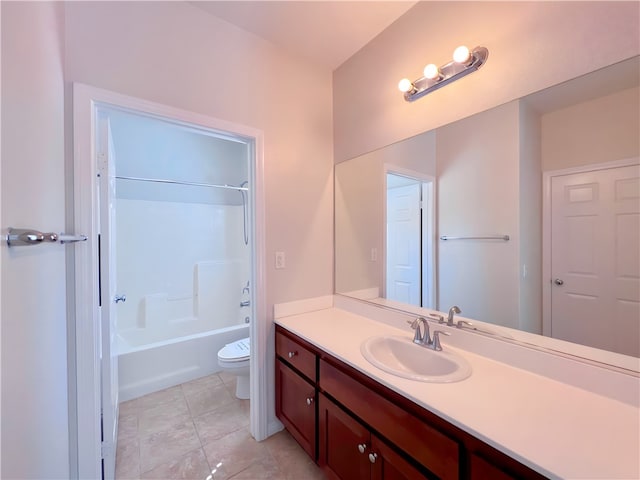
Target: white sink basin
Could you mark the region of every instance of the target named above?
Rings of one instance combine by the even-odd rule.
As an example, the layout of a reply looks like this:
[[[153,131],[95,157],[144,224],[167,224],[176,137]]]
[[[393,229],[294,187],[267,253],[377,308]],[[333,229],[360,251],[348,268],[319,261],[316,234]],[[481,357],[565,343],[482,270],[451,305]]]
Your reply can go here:
[[[399,336],[379,336],[370,338],[361,344],[361,353],[370,363],[388,373],[401,377],[424,382],[443,383],[457,382],[466,378],[471,375],[471,366],[464,358],[449,351],[435,351],[412,342],[411,338]]]

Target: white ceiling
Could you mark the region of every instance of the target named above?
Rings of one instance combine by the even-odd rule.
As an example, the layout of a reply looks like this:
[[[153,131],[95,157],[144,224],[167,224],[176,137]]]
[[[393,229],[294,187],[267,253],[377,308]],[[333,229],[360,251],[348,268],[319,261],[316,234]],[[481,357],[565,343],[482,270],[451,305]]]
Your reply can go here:
[[[195,1],[189,2],[205,11],[269,41],[279,47],[323,67],[334,70],[414,5],[417,1],[315,1],[311,0],[293,1]]]

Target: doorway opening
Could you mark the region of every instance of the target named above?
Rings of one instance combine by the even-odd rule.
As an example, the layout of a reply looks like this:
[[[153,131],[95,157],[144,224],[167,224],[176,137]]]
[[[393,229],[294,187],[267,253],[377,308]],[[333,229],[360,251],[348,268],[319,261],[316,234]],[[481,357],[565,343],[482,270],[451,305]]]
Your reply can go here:
[[[430,176],[386,165],[385,170],[385,201],[386,223],[385,248],[385,298],[391,300],[431,309],[436,309],[436,293],[435,280],[436,276],[434,231],[435,221],[435,194],[434,179]]]
[[[217,353],[227,343],[251,337],[250,378],[250,431],[257,440],[268,437],[265,379],[260,377],[257,362],[266,347],[266,327],[252,320],[264,317],[265,299],[260,287],[263,271],[262,189],[261,132],[189,112],[81,85],[74,85],[74,200],[76,229],[89,233],[86,248],[77,250],[75,264],[77,423],[71,434],[77,433],[79,476],[93,478],[114,477],[118,403],[219,371]]]

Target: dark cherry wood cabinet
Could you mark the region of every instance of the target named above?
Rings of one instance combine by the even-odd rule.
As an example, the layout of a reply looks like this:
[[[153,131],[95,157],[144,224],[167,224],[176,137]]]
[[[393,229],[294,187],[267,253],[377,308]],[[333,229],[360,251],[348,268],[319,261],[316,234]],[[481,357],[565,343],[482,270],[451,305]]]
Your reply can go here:
[[[278,330],[276,334],[276,414],[290,433],[313,459],[317,460],[317,354],[300,339],[295,339]]]
[[[316,459],[316,387],[281,362],[276,363],[276,376],[278,388],[276,407],[280,419],[291,434],[312,458]]]
[[[410,480],[425,477],[424,473],[412,465],[364,425],[347,413],[321,393],[319,399],[319,452],[318,463],[329,478],[336,479]]]
[[[390,400],[347,373],[329,360],[323,358],[320,362],[320,389],[354,414],[362,421],[379,432],[392,444],[419,464],[424,466],[438,478],[447,479],[459,479],[459,446],[457,442],[412,413],[401,407],[394,401]]]
[[[484,480],[544,479],[543,476],[427,410],[277,325],[276,330],[276,414],[287,429],[331,479],[358,480],[393,480],[426,478]]]

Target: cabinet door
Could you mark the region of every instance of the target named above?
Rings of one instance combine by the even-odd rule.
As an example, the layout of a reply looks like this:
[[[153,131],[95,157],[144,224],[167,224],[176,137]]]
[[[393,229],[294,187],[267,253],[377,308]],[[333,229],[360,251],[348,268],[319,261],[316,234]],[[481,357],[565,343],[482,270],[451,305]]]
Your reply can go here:
[[[329,478],[349,480],[370,479],[371,464],[368,457],[370,450],[370,435],[366,428],[320,393],[319,398],[319,453],[318,464]]]
[[[291,434],[315,462],[316,456],[316,398],[315,387],[309,383],[298,374],[279,360],[276,363],[276,414]]]
[[[371,450],[368,454],[371,462],[371,480],[414,480],[428,477],[393,450],[384,442],[372,433],[371,438]]]

